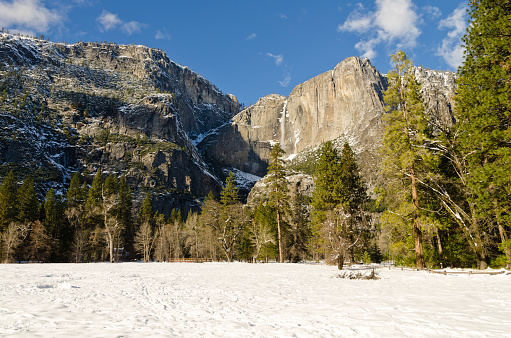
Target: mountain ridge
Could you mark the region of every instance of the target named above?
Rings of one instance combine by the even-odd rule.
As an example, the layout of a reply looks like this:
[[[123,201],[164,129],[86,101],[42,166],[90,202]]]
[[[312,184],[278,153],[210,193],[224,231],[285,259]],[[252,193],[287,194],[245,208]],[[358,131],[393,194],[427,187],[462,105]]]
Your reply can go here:
[[[165,52],[144,46],[83,42],[70,45],[0,33],[0,93],[6,93],[0,103],[2,127],[0,131],[0,175],[4,176],[9,169],[16,168],[22,177],[34,168],[41,194],[50,187],[61,190],[66,186],[72,172],[80,171],[90,178],[99,168],[108,173],[125,174],[139,197],[147,190],[155,191],[157,208],[167,213],[174,208],[187,209],[199,206],[201,198],[211,190],[217,195],[227,171],[232,170],[245,182],[245,194],[250,188],[250,181],[265,176],[272,144],[280,142],[286,151],[288,160],[299,159],[302,153],[313,150],[326,141],[349,142],[357,154],[363,176],[374,186],[379,144],[382,133],[380,118],[384,111],[383,92],[386,87],[386,78],[366,59],[351,57],[339,62],[335,68],[297,85],[288,97],[272,94],[261,98],[253,105],[242,110],[234,95],[223,93],[203,77],[169,59]],[[452,95],[455,85],[454,74],[416,67],[417,78],[423,85],[427,105],[439,120],[452,122]]]

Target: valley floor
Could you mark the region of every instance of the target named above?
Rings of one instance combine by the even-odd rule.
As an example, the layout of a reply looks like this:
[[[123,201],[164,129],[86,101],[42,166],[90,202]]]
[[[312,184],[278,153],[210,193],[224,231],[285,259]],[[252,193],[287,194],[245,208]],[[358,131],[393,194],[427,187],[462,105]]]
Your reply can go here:
[[[141,337],[145,336],[212,337],[319,337],[362,336],[366,337],[427,336],[511,336],[511,275],[446,275],[387,268],[378,269],[380,280],[353,280],[337,278],[340,272],[331,266],[300,264],[190,263],[126,263],[114,264],[101,263],[97,264],[20,264],[0,265],[0,336],[83,337]]]

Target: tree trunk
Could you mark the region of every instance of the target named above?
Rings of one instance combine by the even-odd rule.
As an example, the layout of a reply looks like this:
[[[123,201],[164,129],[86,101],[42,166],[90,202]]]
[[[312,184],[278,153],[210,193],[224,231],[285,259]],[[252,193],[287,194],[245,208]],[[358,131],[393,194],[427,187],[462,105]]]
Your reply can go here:
[[[281,231],[280,216],[280,212],[277,208],[277,218],[278,234],[279,252],[279,263],[283,263],[283,257],[282,242]]]
[[[508,239],[505,229],[503,225],[500,220],[501,216],[500,210],[498,208],[498,204],[496,200],[494,200],[494,204],[496,217],[496,220],[498,227],[500,238],[502,243],[506,242]],[[506,268],[510,268],[511,266],[511,251],[508,245],[504,248],[504,252],[506,256]]]
[[[439,233],[438,228],[435,228],[436,231],[437,243],[438,250],[440,255],[443,255],[443,250],[440,237]]]
[[[414,220],[413,229],[415,243],[416,261],[416,266],[418,270],[423,270],[425,267],[424,255],[422,241],[422,234],[421,227],[420,223],[418,219],[418,214],[419,206],[418,195],[415,176],[414,171],[414,166],[412,165],[410,169],[411,182],[412,196],[413,205],[415,206],[415,210],[413,216]]]
[[[337,266],[339,270],[342,270],[344,263],[344,256],[339,254],[338,258],[337,259]]]
[[[107,234],[109,246],[109,254],[110,262],[113,263],[114,263],[114,246],[113,237],[110,231],[107,230]]]

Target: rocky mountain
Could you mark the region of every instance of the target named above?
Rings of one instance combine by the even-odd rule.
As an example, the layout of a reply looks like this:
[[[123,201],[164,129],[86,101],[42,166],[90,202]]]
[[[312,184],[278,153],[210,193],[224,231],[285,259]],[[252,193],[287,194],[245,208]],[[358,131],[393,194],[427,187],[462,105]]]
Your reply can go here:
[[[0,176],[14,168],[20,179],[28,175],[34,176],[41,195],[50,187],[60,190],[68,183],[72,172],[81,171],[90,178],[100,168],[106,173],[125,174],[139,196],[148,190],[156,191],[159,210],[167,212],[176,207],[186,209],[197,204],[196,199],[206,195],[211,190],[218,192],[222,182],[212,174],[194,146],[211,131],[229,122],[241,107],[233,95],[223,93],[203,77],[170,60],[163,51],[142,46],[82,42],[70,45],[2,33],[0,39]]]
[[[314,153],[321,144],[330,140],[340,148],[347,141],[357,154],[360,167],[370,186],[375,183],[379,159],[378,150],[383,131],[381,117],[384,112],[383,93],[387,85],[386,76],[379,73],[369,60],[351,57],[339,63],[333,70],[326,72],[295,87],[288,98],[273,94],[262,98],[254,105],[243,110],[233,118],[231,124],[223,126],[218,132],[203,140],[199,147],[208,162],[221,167],[231,167],[264,177],[272,145],[277,142],[281,144],[291,162],[305,161],[314,157]],[[455,77],[454,73],[435,71],[416,66],[415,71],[417,79],[423,86],[423,96],[433,119],[452,122],[452,98],[455,86]]]
[[[186,212],[211,190],[218,194],[225,174],[231,169],[247,193],[256,180],[265,175],[272,144],[280,141],[292,168],[307,168],[303,163],[314,161],[319,145],[331,139],[339,148],[347,141],[356,152],[363,175],[371,186],[375,182],[379,159],[378,150],[382,133],[381,116],[384,112],[383,93],[387,83],[386,76],[379,73],[368,59],[351,57],[339,63],[335,68],[296,86],[288,97],[272,94],[259,99],[256,104],[240,111],[240,105],[233,95],[223,93],[205,78],[170,60],[163,51],[142,46],[79,42],[71,45],[0,33],[0,177],[14,168],[20,179],[32,174],[42,196],[49,187],[63,189],[74,171],[80,171],[91,179],[98,169],[118,175],[124,174],[140,198],[148,191],[155,192],[158,209],[167,214],[176,207]],[[446,124],[454,121],[451,108],[455,84],[455,74],[415,67],[416,76],[423,87],[423,95],[432,119]],[[294,186],[310,189],[310,179],[293,178]]]

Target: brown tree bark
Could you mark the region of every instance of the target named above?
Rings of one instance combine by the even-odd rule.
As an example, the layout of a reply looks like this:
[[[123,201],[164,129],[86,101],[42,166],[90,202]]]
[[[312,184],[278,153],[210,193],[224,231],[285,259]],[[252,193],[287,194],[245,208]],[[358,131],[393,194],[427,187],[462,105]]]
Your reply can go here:
[[[278,235],[279,253],[279,263],[283,263],[283,257],[282,240],[281,231],[280,216],[280,212],[277,207],[277,221]]]
[[[415,208],[413,215],[414,220],[413,225],[413,229],[415,245],[416,259],[416,266],[418,270],[423,270],[425,267],[424,255],[422,241],[422,235],[421,226],[418,217],[419,203],[414,168],[413,164],[410,169],[411,184],[412,194],[412,201]]]

